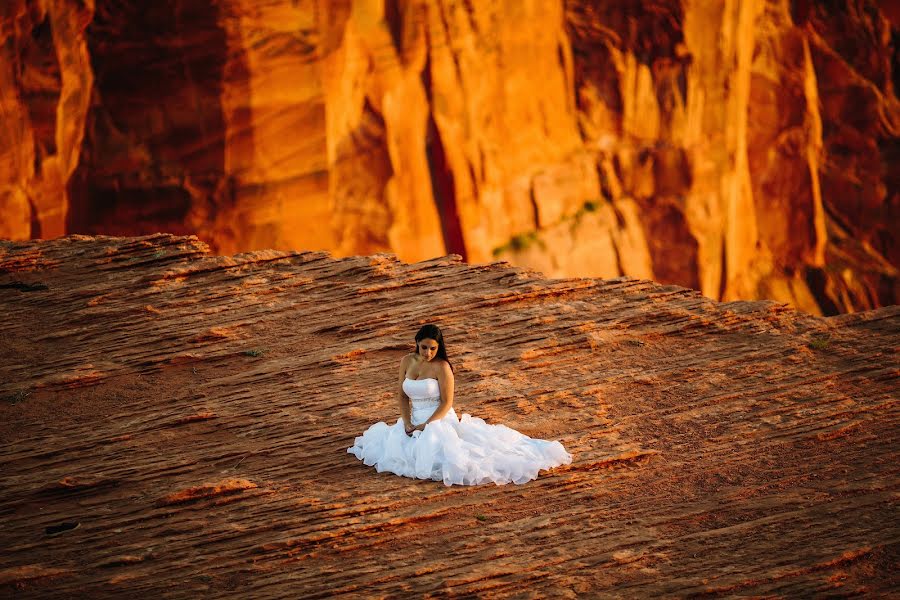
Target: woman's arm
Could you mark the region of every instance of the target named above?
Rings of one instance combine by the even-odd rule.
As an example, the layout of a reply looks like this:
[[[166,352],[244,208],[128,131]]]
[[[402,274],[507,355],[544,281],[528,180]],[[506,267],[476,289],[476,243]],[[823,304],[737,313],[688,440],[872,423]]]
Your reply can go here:
[[[403,419],[405,428],[408,432],[412,429],[411,416],[411,409],[409,399],[403,390],[403,383],[406,376],[406,372],[409,360],[409,354],[401,360],[399,371],[398,401],[402,419]]]
[[[424,425],[440,419],[446,415],[453,406],[454,392],[454,375],[448,363],[444,362],[438,377],[439,385],[441,393],[441,401],[438,407],[425,423],[421,426],[424,430]]]

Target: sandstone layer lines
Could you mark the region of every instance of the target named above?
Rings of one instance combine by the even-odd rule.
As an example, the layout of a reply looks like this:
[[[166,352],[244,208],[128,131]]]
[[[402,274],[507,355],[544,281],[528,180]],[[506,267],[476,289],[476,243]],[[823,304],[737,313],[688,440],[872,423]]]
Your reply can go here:
[[[302,597],[425,594],[568,597],[593,593],[634,596],[881,594],[898,591],[898,404],[900,307],[823,319],[771,302],[717,303],[687,289],[628,278],[552,280],[503,264],[463,264],[455,255],[407,265],[386,254],[335,260],[320,252],[263,251],[214,257],[197,238],[159,234],[140,238],[69,236],[49,241],[0,242],[0,339],[0,545],[0,588],[23,597],[119,596]],[[355,436],[377,420],[396,421],[396,367],[418,325],[432,321],[444,328],[457,377],[457,411],[508,425],[532,436],[562,441],[576,460],[525,485],[460,488],[377,473],[345,452]],[[49,537],[44,529],[70,521],[79,527]]]

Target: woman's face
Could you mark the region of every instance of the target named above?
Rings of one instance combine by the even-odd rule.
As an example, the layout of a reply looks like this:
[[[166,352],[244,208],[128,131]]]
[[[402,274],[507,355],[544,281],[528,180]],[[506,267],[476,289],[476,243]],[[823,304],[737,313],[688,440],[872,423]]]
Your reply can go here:
[[[438,348],[438,343],[434,340],[430,338],[424,338],[417,343],[417,345],[419,354],[427,361],[432,360],[436,355]]]

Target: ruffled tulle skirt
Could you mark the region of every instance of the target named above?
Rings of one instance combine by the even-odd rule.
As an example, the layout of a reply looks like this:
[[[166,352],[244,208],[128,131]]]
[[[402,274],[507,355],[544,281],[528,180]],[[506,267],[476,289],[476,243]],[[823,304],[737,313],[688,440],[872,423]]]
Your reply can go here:
[[[558,441],[533,439],[509,427],[499,424],[488,424],[484,420],[464,413],[460,420],[452,409],[441,419],[430,423],[421,431],[414,431],[411,437],[405,433],[402,418],[392,425],[382,422],[375,423],[364,432],[347,451],[379,472],[390,472],[402,476],[443,481],[445,485],[473,485],[492,482],[498,485],[509,483],[522,484],[536,478],[539,471],[571,463],[572,457]],[[419,423],[425,421],[417,416],[414,410],[412,422]]]

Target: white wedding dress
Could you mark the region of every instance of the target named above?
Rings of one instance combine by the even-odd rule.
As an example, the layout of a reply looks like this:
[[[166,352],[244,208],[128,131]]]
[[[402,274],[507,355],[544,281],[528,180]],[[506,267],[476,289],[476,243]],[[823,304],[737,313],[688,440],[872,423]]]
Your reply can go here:
[[[400,417],[393,426],[381,421],[370,426],[347,451],[379,472],[388,471],[402,476],[443,481],[445,485],[473,485],[491,482],[501,485],[511,482],[521,484],[536,478],[539,471],[570,463],[572,458],[559,441],[533,439],[501,424],[489,424],[464,412],[460,420],[452,407],[444,417],[425,426],[424,430],[407,435]],[[411,420],[414,426],[424,423],[440,405],[440,390],[438,381],[432,378],[417,380],[406,378],[402,387],[412,403]]]

